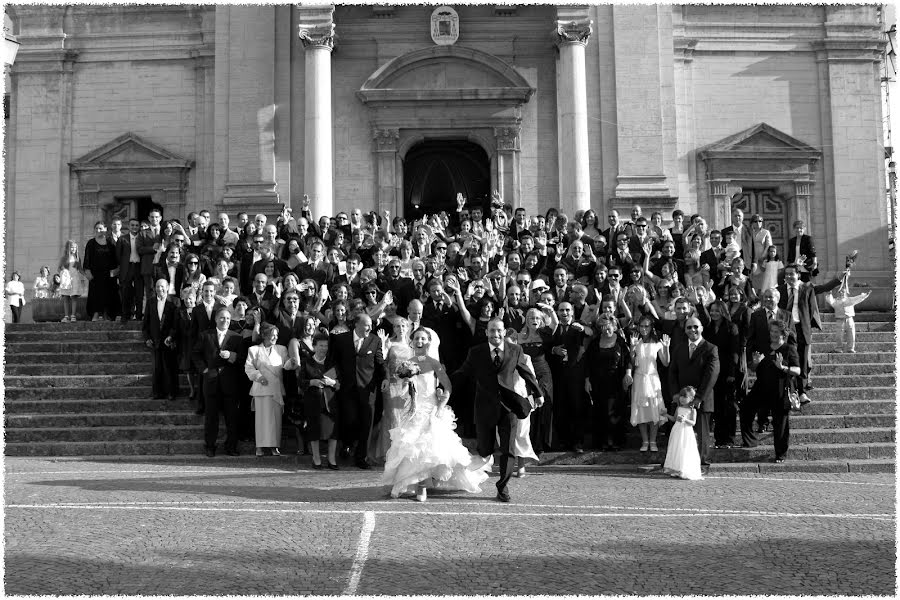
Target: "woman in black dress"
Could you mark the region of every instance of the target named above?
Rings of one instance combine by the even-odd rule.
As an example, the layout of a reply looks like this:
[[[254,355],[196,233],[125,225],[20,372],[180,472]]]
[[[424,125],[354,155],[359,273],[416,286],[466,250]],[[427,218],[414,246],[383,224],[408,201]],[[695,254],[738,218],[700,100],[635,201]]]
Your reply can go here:
[[[750,393],[755,396],[757,401],[768,403],[773,420],[775,456],[775,463],[781,463],[785,461],[789,445],[789,415],[790,407],[786,405],[788,388],[793,384],[793,378],[800,375],[799,356],[795,345],[788,343],[785,323],[779,320],[769,321],[770,347],[765,354],[754,352],[751,367],[756,372],[757,378]]]
[[[310,443],[313,469],[323,469],[318,441],[327,439],[327,457],[329,469],[338,470],[336,454],[337,440],[338,403],[335,392],[339,389],[340,385],[335,362],[328,354],[329,338],[325,332],[318,332],[313,339],[313,352],[303,360],[299,369],[299,387],[303,400],[307,437]]]
[[[552,447],[553,383],[551,371],[547,359],[552,347],[552,336],[558,325],[558,317],[549,305],[539,304],[537,308],[531,308],[526,312],[525,325],[517,337],[517,342],[531,359],[534,371],[544,398],[544,404],[534,409],[530,416],[530,436],[533,450],[538,455]]]
[[[728,306],[721,300],[717,300],[709,306],[710,323],[703,329],[703,337],[717,347],[720,365],[718,377],[714,385],[715,410],[714,415],[714,438],[716,448],[731,448],[734,444],[737,417],[736,376],[739,370],[741,352],[737,328],[730,320]]]
[[[116,278],[111,274],[118,267],[115,254],[115,248],[107,234],[107,228],[103,222],[98,221],[94,226],[95,236],[86,243],[83,267],[86,276],[89,281],[87,304],[87,313],[95,321],[107,318],[111,320],[115,317],[117,292]]]
[[[614,316],[604,313],[597,318],[598,336],[591,341],[587,349],[586,364],[590,366],[586,387],[593,400],[593,441],[595,448],[616,451],[625,446],[625,423],[628,418],[624,392],[632,383],[630,352],[628,345],[624,338],[618,334],[618,324]]]

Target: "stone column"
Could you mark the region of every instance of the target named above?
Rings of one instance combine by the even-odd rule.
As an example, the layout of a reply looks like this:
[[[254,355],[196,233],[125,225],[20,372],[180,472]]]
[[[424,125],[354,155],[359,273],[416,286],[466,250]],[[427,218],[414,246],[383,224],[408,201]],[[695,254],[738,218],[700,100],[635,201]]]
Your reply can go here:
[[[792,227],[793,221],[798,219],[803,220],[809,230],[811,222],[811,182],[807,181],[794,181],[794,213],[787,227]]]
[[[557,81],[558,135],[560,209],[571,217],[576,210],[590,209],[590,179],[585,62],[585,48],[592,31],[592,21],[588,17],[588,7],[558,7],[555,34],[559,51]]]
[[[521,206],[521,193],[519,160],[520,154],[519,134],[520,130],[519,126],[493,128],[496,141],[496,157],[497,183],[496,188],[505,202],[509,203],[514,207]]]
[[[334,214],[333,181],[333,161],[331,83],[331,54],[334,44],[333,6],[300,8],[299,36],[305,51],[305,112],[304,193],[310,197],[312,214],[316,217]]]
[[[388,209],[393,216],[400,215],[402,208],[399,199],[400,182],[398,180],[397,157],[399,134],[399,129],[374,129],[373,134],[374,140],[378,187],[377,194],[379,214]]]

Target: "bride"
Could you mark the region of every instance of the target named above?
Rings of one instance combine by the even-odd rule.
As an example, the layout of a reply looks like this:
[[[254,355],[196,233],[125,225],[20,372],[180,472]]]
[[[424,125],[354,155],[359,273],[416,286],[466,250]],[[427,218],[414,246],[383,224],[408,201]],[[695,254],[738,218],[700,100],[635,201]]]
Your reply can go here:
[[[390,496],[396,498],[415,487],[416,500],[426,501],[426,487],[480,492],[480,484],[489,477],[472,458],[455,431],[455,414],[446,404],[451,392],[451,383],[442,364],[428,353],[432,334],[425,328],[418,328],[413,335],[413,359],[397,365],[396,370],[410,370],[411,364],[418,365],[419,372],[409,377],[411,400],[409,409],[400,419],[398,426],[390,430],[391,444],[386,456],[383,484],[390,487]]]

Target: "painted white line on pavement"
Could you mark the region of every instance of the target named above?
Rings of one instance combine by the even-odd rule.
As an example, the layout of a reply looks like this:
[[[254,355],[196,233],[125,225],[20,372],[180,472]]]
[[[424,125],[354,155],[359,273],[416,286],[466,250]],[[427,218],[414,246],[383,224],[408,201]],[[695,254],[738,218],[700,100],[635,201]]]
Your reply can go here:
[[[290,469],[265,469],[255,468],[239,469],[223,467],[219,469],[187,470],[182,469],[164,470],[127,470],[123,471],[115,470],[84,470],[62,471],[7,471],[3,473],[6,475],[52,475],[59,474],[68,475],[91,474],[111,474],[118,475],[134,473],[146,473],[184,475],[207,474],[229,474],[233,473],[240,474],[279,474],[292,475],[298,472]]]
[[[461,511],[399,510],[371,511],[348,509],[296,509],[195,506],[191,506],[79,504],[51,503],[49,504],[14,504],[6,505],[6,509],[94,510],[148,510],[228,512],[316,514],[358,514],[368,512],[375,514],[388,515],[479,516],[525,517],[588,517],[609,518],[632,517],[667,518],[702,517],[761,517],[859,519],[891,521],[895,520],[895,515],[884,513],[861,514],[855,513],[786,513],[755,511],[748,511],[737,513],[713,512],[698,510],[692,513],[682,513],[662,512],[600,513],[580,512],[576,513],[520,512],[513,509],[505,512],[495,511]]]
[[[364,520],[356,550],[356,554],[350,570],[350,576],[348,584],[342,595],[349,596],[355,595],[359,584],[364,565],[368,557],[370,539],[375,526],[375,511],[365,511],[363,514]]]
[[[787,477],[727,477],[720,475],[704,475],[702,479],[745,479],[751,481],[784,481],[808,483],[842,483],[848,485],[874,485],[886,487],[894,487],[894,483],[877,483],[870,481],[841,481],[837,479],[794,479]]]

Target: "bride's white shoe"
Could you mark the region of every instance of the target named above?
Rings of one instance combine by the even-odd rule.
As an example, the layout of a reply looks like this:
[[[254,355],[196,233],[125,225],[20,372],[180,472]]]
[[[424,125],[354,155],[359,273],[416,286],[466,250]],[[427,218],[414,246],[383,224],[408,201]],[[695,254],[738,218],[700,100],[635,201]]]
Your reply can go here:
[[[416,493],[416,500],[420,502],[426,502],[427,498],[426,486],[418,486]]]

